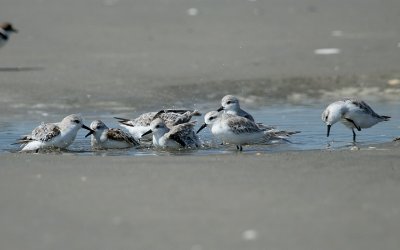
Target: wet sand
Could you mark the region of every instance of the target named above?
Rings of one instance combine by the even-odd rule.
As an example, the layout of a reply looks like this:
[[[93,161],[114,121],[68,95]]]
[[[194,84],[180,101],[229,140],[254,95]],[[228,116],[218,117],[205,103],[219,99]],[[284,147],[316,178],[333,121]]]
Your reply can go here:
[[[383,101],[398,101],[399,85],[393,79],[399,79],[400,40],[399,0],[311,1],[307,0],[251,1],[195,1],[41,0],[3,1],[0,13],[2,20],[12,21],[20,31],[0,51],[0,114],[11,119],[29,119],[34,111],[60,114],[96,112],[126,113],[153,110],[160,107],[196,107],[204,102],[217,103],[226,92],[249,98],[248,104],[265,105],[271,102],[323,102],[347,95]],[[42,155],[0,154],[0,249],[15,249],[189,249],[193,250],[218,249],[399,249],[400,243],[398,236],[400,222],[399,145],[390,143],[375,150],[321,152],[317,151],[248,155],[242,154],[199,157],[191,156],[167,157],[88,157],[68,155]],[[318,55],[313,52],[322,48],[339,48],[341,53],[333,55]]]
[[[10,154],[1,156],[0,181],[0,246],[5,249],[147,249],[312,249],[398,249],[400,242],[398,235],[400,228],[400,184],[399,145],[386,145],[379,150],[294,152],[256,155],[221,155],[205,157],[79,157],[68,155],[40,155]]]
[[[12,22],[20,30],[0,52],[2,58],[0,76],[2,108],[9,107],[4,112],[24,112],[33,104],[43,104],[59,110],[70,108],[106,110],[126,108],[130,110],[150,110],[163,106],[201,104],[204,100],[215,102],[228,92],[245,97],[254,96],[257,101],[262,102],[279,100],[300,102],[308,97],[316,99],[326,97],[326,92],[339,91],[336,96],[327,96],[331,100],[343,94],[356,95],[369,99],[372,93],[383,99],[398,99],[400,89],[387,84],[388,80],[400,77],[398,71],[400,34],[397,29],[400,25],[397,10],[400,3],[396,0],[388,0],[377,2],[373,0],[331,1],[248,1],[242,0],[228,1],[186,1],[182,0],[158,1],[89,0],[85,1],[74,0],[68,1],[24,0],[2,2],[1,18]],[[316,55],[314,51],[322,48],[339,48],[341,53],[332,55]],[[197,9],[197,15],[192,16],[187,13],[191,9]],[[15,72],[8,70],[13,67],[23,69]]]

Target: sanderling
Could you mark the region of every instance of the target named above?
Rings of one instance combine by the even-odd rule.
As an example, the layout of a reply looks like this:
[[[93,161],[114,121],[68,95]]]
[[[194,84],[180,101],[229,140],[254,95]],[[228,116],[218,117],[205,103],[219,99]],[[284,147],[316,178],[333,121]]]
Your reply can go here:
[[[0,23],[0,47],[4,46],[6,42],[7,42],[11,33],[17,33],[18,31],[13,27],[11,23],[6,22],[4,23]]]
[[[116,128],[109,128],[100,120],[96,120],[91,123],[90,128],[92,129],[85,137],[91,136],[91,142],[92,148],[99,149],[116,149],[127,148],[140,145],[130,134],[129,134],[120,129]]]
[[[202,114],[196,110],[180,110],[166,109],[168,110],[163,110],[156,112],[151,112],[145,113],[136,118],[132,120],[123,118],[113,117],[119,120],[120,126],[126,128],[133,137],[137,140],[142,139],[147,140],[151,140],[151,135],[146,136],[142,138],[144,133],[150,130],[150,123],[158,117],[162,119],[168,127],[183,123],[189,122],[193,116],[199,116]]]
[[[300,132],[296,131],[292,132],[284,131],[280,131],[275,129],[269,130],[261,128],[255,123],[247,118],[235,115],[223,113],[219,113],[218,111],[211,111],[206,114],[204,118],[205,122],[198,130],[197,133],[198,133],[207,126],[210,126],[211,133],[222,140],[227,143],[235,144],[238,150],[242,151],[242,145],[255,144],[262,144],[271,142],[273,140],[278,140],[285,139],[289,136]]]
[[[216,111],[224,111],[224,113],[231,114],[244,117],[254,122],[254,119],[252,115],[240,108],[239,99],[232,95],[227,95],[223,97],[221,101],[221,107]]]
[[[359,132],[363,128],[368,128],[380,122],[389,120],[391,116],[383,116],[379,115],[372,110],[372,108],[363,101],[352,99],[346,99],[339,101],[334,102],[329,105],[323,112],[321,116],[322,120],[326,123],[327,127],[327,137],[329,137],[331,126],[337,122],[340,121],[347,127],[351,129],[353,133],[353,142],[357,141],[356,140],[356,134],[353,128],[356,128]]]
[[[196,148],[200,146],[200,142],[198,138],[193,129],[195,122],[189,122],[183,123],[169,127],[165,123],[162,118],[157,118],[150,123],[150,128],[144,135],[148,134],[153,133],[153,145],[156,147],[177,149],[178,148]]]
[[[254,122],[256,122],[255,121],[252,115],[242,109],[241,109],[238,98],[232,95],[227,95],[222,98],[221,103],[221,107],[217,110],[218,112],[222,111],[225,113],[239,116],[244,117]],[[266,125],[262,123],[256,123],[259,128],[268,130],[275,129],[275,127],[274,126]]]
[[[17,144],[22,144],[22,151],[38,151],[39,149],[52,148],[58,148],[63,149],[67,147],[72,144],[76,137],[77,133],[80,128],[83,128],[91,131],[91,129],[83,124],[83,120],[81,116],[75,114],[71,114],[63,119],[61,122],[55,123],[43,123],[37,127],[32,131],[31,135],[27,135],[17,140]]]

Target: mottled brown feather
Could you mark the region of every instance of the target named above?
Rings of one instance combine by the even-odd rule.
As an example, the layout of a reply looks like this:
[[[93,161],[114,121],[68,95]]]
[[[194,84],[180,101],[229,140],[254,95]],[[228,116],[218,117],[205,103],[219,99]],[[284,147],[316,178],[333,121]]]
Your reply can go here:
[[[107,130],[107,137],[110,139],[118,141],[125,141],[133,145],[139,145],[139,144],[133,137],[126,133],[122,130],[117,128],[112,128]]]

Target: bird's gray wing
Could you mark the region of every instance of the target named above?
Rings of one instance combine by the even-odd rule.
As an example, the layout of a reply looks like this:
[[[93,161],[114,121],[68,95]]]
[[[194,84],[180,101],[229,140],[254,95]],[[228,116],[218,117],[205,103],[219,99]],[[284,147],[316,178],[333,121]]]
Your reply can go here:
[[[22,144],[27,143],[33,141],[39,141],[46,142],[51,140],[55,137],[59,135],[61,132],[60,128],[56,125],[52,123],[43,123],[37,127],[32,131],[31,135],[28,135],[24,136],[17,140],[17,144]]]
[[[190,122],[188,123],[179,124],[177,125],[172,127],[170,131],[165,135],[166,137],[175,141],[181,145],[182,147],[186,147],[191,145],[195,145],[198,146],[198,140],[197,136],[193,130],[195,123],[196,122]]]
[[[123,130],[115,128],[112,128],[107,130],[107,137],[113,140],[120,141],[124,141],[132,145],[139,145],[139,143],[130,135],[124,132]]]
[[[377,117],[379,118],[380,116],[365,102],[361,100],[348,98],[346,98],[342,101],[349,102],[357,107],[364,112],[371,115],[372,116]]]
[[[264,131],[264,129],[261,129],[257,124],[250,120],[244,117],[237,116],[233,115],[229,115],[229,117],[227,120],[227,124],[235,134],[252,133]]]
[[[119,123],[123,125],[132,127],[139,126],[149,126],[154,117],[157,113],[155,112],[147,112],[149,113],[144,113],[142,114],[138,117],[132,120],[124,118],[114,117],[114,118],[118,120]]]

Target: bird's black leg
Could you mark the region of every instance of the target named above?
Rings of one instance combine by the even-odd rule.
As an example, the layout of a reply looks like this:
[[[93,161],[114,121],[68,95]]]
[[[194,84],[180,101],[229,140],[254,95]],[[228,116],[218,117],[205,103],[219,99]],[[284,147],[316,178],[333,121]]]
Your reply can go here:
[[[243,150],[242,145],[236,145],[237,150],[242,151]]]
[[[357,142],[356,141],[356,134],[354,130],[355,129],[352,129],[353,135],[353,143]]]

